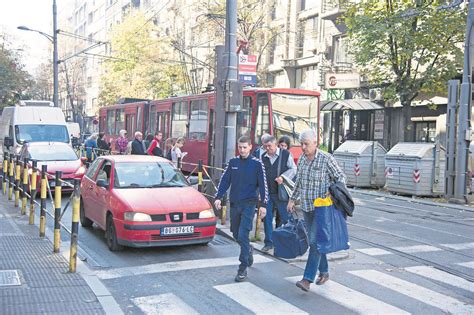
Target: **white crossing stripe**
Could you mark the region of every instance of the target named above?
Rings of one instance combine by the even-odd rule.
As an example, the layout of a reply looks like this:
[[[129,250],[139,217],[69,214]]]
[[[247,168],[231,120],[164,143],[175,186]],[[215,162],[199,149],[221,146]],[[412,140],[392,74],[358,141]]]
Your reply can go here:
[[[474,261],[469,262],[459,263],[458,264],[458,265],[469,268],[474,268]]]
[[[469,242],[471,243],[467,243],[449,244],[441,244],[442,246],[454,249],[455,250],[459,250],[474,249],[474,242]]]
[[[443,249],[428,245],[413,245],[415,246],[394,247],[395,250],[410,254],[426,252],[431,252],[440,251]],[[362,249],[355,249],[358,251],[371,256],[374,256],[389,255],[394,253],[380,248],[364,248]]]
[[[227,257],[225,258],[206,259],[196,260],[192,260],[172,262],[152,264],[148,265],[130,267],[126,267],[100,271],[96,275],[102,279],[110,279],[131,276],[156,273],[171,272],[186,270],[206,268],[238,265],[239,263],[238,257]],[[263,255],[254,255],[254,264],[273,262],[273,260],[262,256]]]
[[[411,267],[408,267],[404,269],[415,274],[441,282],[446,283],[459,288],[472,292],[474,292],[474,283],[471,282],[459,277],[429,266],[415,266]]]
[[[474,305],[470,305],[449,296],[436,292],[415,284],[383,273],[375,270],[360,270],[356,271],[347,271],[350,273],[366,280],[370,281],[387,288],[437,308],[447,313],[454,314],[470,314],[474,313]]]
[[[310,292],[314,293],[326,299],[336,303],[359,314],[411,314],[403,310],[362,293],[347,287],[334,281],[330,280],[322,286],[314,285],[310,285]],[[295,283],[303,278],[300,276],[286,278],[286,280]]]
[[[146,315],[173,314],[181,314],[194,315],[200,314],[175,295],[171,293],[167,293],[165,294],[157,295],[140,297],[131,299],[134,304],[143,311]]]
[[[230,298],[256,314],[308,314],[308,313],[287,302],[248,282],[242,282],[240,283],[235,283],[215,286],[214,288],[223,293]]]
[[[393,253],[380,248],[365,248],[363,249],[355,249],[358,251],[367,255],[371,256],[375,256],[392,254]]]

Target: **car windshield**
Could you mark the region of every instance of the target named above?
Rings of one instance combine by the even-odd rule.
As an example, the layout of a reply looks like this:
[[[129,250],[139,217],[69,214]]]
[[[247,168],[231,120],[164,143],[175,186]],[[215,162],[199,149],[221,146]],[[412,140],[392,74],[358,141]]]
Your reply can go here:
[[[169,187],[182,187],[189,186],[184,176],[180,171],[176,170],[171,163],[149,162],[128,162],[123,163],[116,163],[115,168],[115,177],[114,188],[146,188]]]
[[[28,158],[33,159],[40,161],[70,161],[79,160],[77,155],[72,148],[67,145],[63,145],[59,146],[59,145],[49,147],[40,145],[42,146],[28,146]]]
[[[278,138],[284,135],[289,136],[293,144],[299,144],[299,136],[301,132],[307,129],[312,129],[317,130],[318,126],[318,98],[313,96],[286,94],[272,93],[271,97],[275,135]]]
[[[26,141],[27,142],[42,142],[46,141],[51,142],[60,142],[69,143],[69,137],[67,127],[64,125],[16,125],[15,128],[16,138],[18,143],[22,144]]]

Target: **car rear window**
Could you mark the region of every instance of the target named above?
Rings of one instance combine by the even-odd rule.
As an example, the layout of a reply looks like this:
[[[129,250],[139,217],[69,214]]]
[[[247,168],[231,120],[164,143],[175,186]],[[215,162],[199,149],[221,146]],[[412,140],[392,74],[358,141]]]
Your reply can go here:
[[[171,163],[145,162],[125,162],[121,163],[116,163],[115,168],[115,175],[114,188],[147,188],[170,187],[184,187],[189,185],[182,173],[174,168],[174,167]]]

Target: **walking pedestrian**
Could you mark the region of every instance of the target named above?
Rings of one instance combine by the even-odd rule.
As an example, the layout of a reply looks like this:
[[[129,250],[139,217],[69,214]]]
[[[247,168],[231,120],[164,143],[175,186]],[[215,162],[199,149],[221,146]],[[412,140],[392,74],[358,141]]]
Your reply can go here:
[[[99,155],[105,155],[110,153],[110,145],[103,139],[104,135],[103,131],[98,134],[97,144],[99,151]]]
[[[256,157],[256,158],[261,160],[262,156],[266,151],[263,145],[271,135],[267,133],[265,133],[261,136],[260,141],[261,139],[261,146],[254,151],[252,152],[252,156]]]
[[[278,144],[279,148],[287,150],[289,150],[291,146],[291,140],[289,136],[283,135],[278,140]]]
[[[164,145],[164,157],[169,160],[172,161],[172,159],[171,152],[174,146],[175,142],[173,138],[167,138]]]
[[[303,279],[297,282],[295,285],[305,291],[309,291],[310,285],[315,279],[317,271],[319,270],[319,274],[315,284],[320,285],[324,284],[329,278],[329,269],[326,254],[319,253],[317,249],[316,228],[316,217],[313,203],[316,198],[326,198],[328,194],[331,183],[336,182],[341,182],[345,184],[346,178],[344,174],[333,156],[320,150],[317,148],[318,140],[317,134],[313,129],[303,131],[300,135],[300,141],[303,153],[300,157],[298,163],[295,185],[287,207],[289,212],[295,212],[295,200],[300,200],[307,229],[309,245],[309,254],[304,273]]]
[[[273,232],[273,212],[274,210],[281,216],[281,223],[285,224],[288,220],[288,214],[287,209],[288,199],[282,200],[279,195],[279,185],[283,185],[283,179],[281,176],[283,175],[291,179],[296,175],[297,167],[291,154],[288,150],[283,150],[278,147],[276,138],[273,136],[267,136],[263,145],[266,151],[262,156],[262,161],[265,169],[267,185],[268,185],[269,197],[266,210],[266,216],[264,219],[264,229],[265,233],[264,246],[261,251],[267,252],[273,248],[272,234]]]
[[[252,146],[249,137],[243,136],[238,139],[238,146],[239,156],[233,158],[229,161],[220,181],[214,204],[217,209],[221,208],[222,199],[230,186],[230,221],[231,225],[230,229],[240,246],[240,252],[239,259],[240,263],[237,274],[234,280],[238,282],[244,281],[247,276],[247,268],[253,264],[253,247],[250,246],[249,235],[253,225],[253,219],[259,196],[260,198],[260,208],[259,206],[260,217],[264,218],[266,214],[266,206],[268,199],[268,193],[264,167],[261,161],[250,155]]]
[[[119,136],[116,140],[115,145],[115,150],[118,151],[119,154],[126,154],[127,148],[128,146],[127,131],[123,129],[119,131]]]
[[[141,132],[137,131],[136,133],[135,131],[135,138],[132,143],[131,150],[131,154],[134,155],[146,155],[145,148],[145,146],[143,142],[143,135]]]
[[[149,146],[147,150],[147,153],[150,155],[158,156],[163,157],[163,151],[160,146],[160,142],[161,142],[163,136],[162,132],[156,131],[154,137]]]
[[[152,141],[153,141],[154,137],[152,134],[148,133],[143,141],[145,148],[145,150],[148,150],[149,146],[150,146]]]
[[[98,149],[97,142],[98,135],[95,133],[90,136],[89,136],[84,145],[85,145],[86,151],[86,155],[88,163],[91,163],[95,158],[96,154],[95,149]]]
[[[182,152],[181,149],[184,145],[185,144],[185,140],[183,137],[179,137],[176,141],[171,151],[171,159],[175,166],[177,167],[178,165],[178,159],[181,158],[181,159],[185,157],[187,154],[187,152]]]

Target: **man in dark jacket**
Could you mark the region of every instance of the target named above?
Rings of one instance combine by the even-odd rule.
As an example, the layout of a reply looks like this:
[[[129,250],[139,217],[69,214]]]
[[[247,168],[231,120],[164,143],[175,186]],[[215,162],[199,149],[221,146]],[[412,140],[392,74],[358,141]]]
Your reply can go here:
[[[135,131],[135,138],[132,143],[131,154],[134,155],[146,155],[145,148],[143,141],[143,136],[141,132],[137,131],[136,133]]]
[[[98,136],[97,143],[97,145],[99,149],[99,155],[105,155],[110,154],[110,145],[103,139],[104,135],[103,131],[102,133],[101,131]]]
[[[234,281],[238,282],[244,281],[247,276],[247,268],[253,264],[253,249],[250,245],[249,234],[252,229],[254,213],[258,200],[258,196],[260,196],[260,206],[259,211],[262,218],[266,216],[266,206],[268,198],[267,186],[265,172],[262,162],[256,158],[250,155],[252,146],[249,138],[245,136],[239,138],[238,143],[239,156],[231,159],[228,163],[219,183],[218,191],[216,195],[216,199],[214,203],[217,209],[221,209],[221,201],[230,186],[230,211],[231,231],[234,237],[238,242],[241,248],[239,257],[240,265]]]

